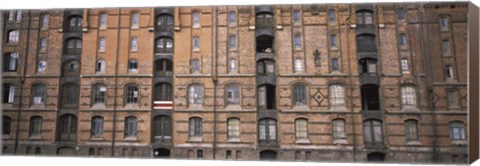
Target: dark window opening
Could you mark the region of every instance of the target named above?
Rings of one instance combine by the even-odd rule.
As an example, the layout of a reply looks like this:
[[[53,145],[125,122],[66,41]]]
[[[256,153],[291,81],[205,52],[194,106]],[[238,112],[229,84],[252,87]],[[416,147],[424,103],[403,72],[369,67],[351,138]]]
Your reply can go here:
[[[73,83],[68,83],[70,84],[63,85],[62,88],[62,99],[61,97],[62,103],[62,107],[65,108],[74,108],[78,107],[79,97],[79,86]]]
[[[273,52],[274,38],[273,36],[265,35],[261,35],[256,38],[256,49],[258,53],[264,52],[268,53]]]
[[[365,34],[357,36],[356,40],[357,52],[377,52],[377,50],[375,40],[375,36],[370,34]]]
[[[83,44],[81,39],[77,38],[70,38],[72,39],[67,39],[66,42],[65,46],[64,51],[65,54],[80,55],[82,52],[82,44]]]
[[[78,77],[80,73],[80,63],[77,61],[70,61],[65,63],[64,63],[62,67],[62,76],[65,77]]]
[[[202,119],[198,117],[193,117],[189,119],[189,136],[190,138],[195,137],[202,137]]]
[[[231,159],[232,157],[232,151],[231,150],[227,150],[226,153],[226,157],[224,158],[228,159]]]
[[[258,125],[258,133],[259,141],[265,143],[276,143],[277,128],[276,124],[276,120],[268,118],[264,119],[259,120]]]
[[[157,149],[155,149],[153,153],[155,158],[169,158],[171,153],[171,151],[167,149],[161,148]]]
[[[173,99],[172,85],[168,83],[158,83],[160,84],[156,84],[154,88],[154,99],[157,101],[172,101]]]
[[[161,37],[156,40],[155,52],[158,53],[173,53],[173,39],[168,37]]]
[[[275,87],[276,86],[272,85],[266,84],[268,85],[262,85],[258,87],[258,103],[259,109],[275,109]]]
[[[385,157],[385,154],[376,152],[371,153],[367,154],[367,161],[372,162],[383,162]]]
[[[377,60],[375,59],[369,58],[365,58],[360,60],[359,59],[360,72],[362,75],[375,76],[377,75]]]
[[[155,61],[155,76],[158,77],[171,77],[173,75],[172,72],[173,64],[171,60],[165,59],[162,59]]]
[[[138,65],[136,60],[129,60],[128,67],[128,71],[131,72],[137,72],[138,68]]]
[[[379,87],[380,86],[372,84],[362,85],[361,90],[362,110],[380,110]]]
[[[14,99],[14,90],[15,88],[13,84],[8,83],[4,83],[3,86],[3,103],[13,103]]]
[[[11,123],[12,121],[10,117],[8,116],[4,116],[6,115],[2,116],[2,134],[5,135],[9,135],[11,132]]]
[[[169,31],[173,30],[174,21],[173,20],[173,16],[167,14],[163,14],[158,16],[157,15],[157,19],[156,30],[159,31]]]
[[[361,11],[356,13],[356,24],[363,25],[368,25],[373,24],[373,12],[371,11]]]
[[[265,151],[261,151],[260,154],[260,160],[276,160],[277,156],[277,152],[270,150],[263,150]]]
[[[197,158],[201,158],[199,159],[203,158],[203,150],[197,150]]]
[[[103,128],[104,122],[104,118],[99,116],[96,116],[91,119],[91,137],[99,137],[101,138],[103,134]]]
[[[264,59],[257,62],[257,74],[260,75],[271,75],[275,74],[275,62],[272,60],[268,60]]]
[[[68,32],[80,32],[82,29],[82,17],[78,16],[73,16],[69,18],[68,17],[67,28],[66,27],[67,31]]]
[[[383,143],[383,139],[382,122],[378,120],[367,120],[363,122],[364,141],[366,145],[382,145]]]
[[[256,28],[259,29],[273,29],[274,27],[274,22],[273,15],[270,13],[261,13],[256,16]]]
[[[17,70],[18,58],[18,54],[16,52],[13,52],[9,53],[5,53],[3,57],[3,71],[6,72],[14,72]]]
[[[62,115],[60,118],[58,129],[59,134],[58,134],[60,142],[61,141],[76,141],[77,123],[77,118],[75,115],[69,114],[65,114],[67,115]]]
[[[137,118],[135,117],[127,117],[125,118],[124,131],[124,138],[131,137],[136,137],[137,135]]]
[[[154,138],[157,139],[159,139],[163,141],[166,140],[171,140],[172,136],[172,121],[170,117],[166,116],[158,116],[154,118],[153,129]]]
[[[42,133],[42,126],[43,118],[39,116],[33,116],[32,118],[31,116],[30,122],[29,135],[30,137],[35,136],[40,136]]]

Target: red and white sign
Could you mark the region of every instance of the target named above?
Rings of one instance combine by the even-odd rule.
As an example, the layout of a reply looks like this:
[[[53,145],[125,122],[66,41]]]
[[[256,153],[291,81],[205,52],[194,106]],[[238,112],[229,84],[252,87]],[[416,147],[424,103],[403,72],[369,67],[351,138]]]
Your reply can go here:
[[[154,109],[173,109],[173,101],[154,101]]]

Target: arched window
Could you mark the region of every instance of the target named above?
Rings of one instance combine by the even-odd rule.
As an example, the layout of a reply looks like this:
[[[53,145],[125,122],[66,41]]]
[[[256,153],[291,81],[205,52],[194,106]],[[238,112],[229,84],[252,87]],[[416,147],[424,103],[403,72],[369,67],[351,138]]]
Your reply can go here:
[[[329,95],[330,105],[333,107],[344,106],[345,104],[345,91],[343,86],[338,84],[334,84],[329,86]]]
[[[462,140],[466,139],[465,135],[464,124],[463,122],[459,121],[454,121],[449,123],[450,133],[450,139],[455,140]]]
[[[199,28],[200,26],[200,12],[196,11],[192,12],[192,17],[193,23],[192,23],[194,28]]]
[[[49,15],[47,14],[45,14],[41,16],[41,29],[47,29],[49,25]]]
[[[154,97],[156,101],[171,101],[173,100],[173,96],[172,85],[168,83],[159,83],[155,85],[154,93]]]
[[[130,61],[129,59],[128,67],[128,71],[131,72],[137,72],[138,70],[138,65],[136,60],[132,59]]]
[[[229,44],[229,49],[235,49],[237,46],[237,37],[234,35],[230,35],[229,38],[228,42]]]
[[[276,140],[276,135],[277,133],[276,128],[277,130],[276,124],[276,120],[268,118],[264,118],[264,119],[259,120],[258,126],[259,138],[260,142],[275,142]]]
[[[67,115],[62,115],[59,119],[59,127],[58,125],[59,139],[61,141],[76,141],[77,123],[77,118],[75,115],[69,114],[65,114]]]
[[[91,120],[91,136],[92,138],[96,137],[100,137],[101,138],[103,134],[103,128],[104,118],[100,116],[93,116]]]
[[[130,51],[134,52],[138,50],[138,42],[137,37],[131,37],[131,40]]]
[[[373,12],[368,10],[362,10],[364,11],[360,11],[356,13],[356,23],[360,25],[368,25],[373,24]]]
[[[103,84],[94,84],[92,88],[92,105],[99,104],[105,104],[105,99],[107,91],[107,87]]]
[[[256,16],[256,28],[261,29],[272,29],[274,26],[274,22],[273,15],[270,13],[261,13],[257,15]]]
[[[155,61],[155,76],[160,77],[169,77],[173,75],[172,71],[173,67],[173,64],[171,60],[167,59],[160,59]]]
[[[82,25],[82,17],[80,16],[74,15],[76,16],[71,16],[73,17],[68,18],[67,31],[70,32],[77,32],[83,30],[81,29]]]
[[[12,30],[8,31],[8,34],[7,43],[17,43],[19,39],[19,30],[13,29],[15,30]]]
[[[17,69],[18,57],[18,53],[14,52],[9,52],[11,53],[5,53],[3,59],[3,66],[4,72],[15,72]]]
[[[412,119],[410,120],[406,120],[405,123],[405,137],[407,142],[412,141],[418,141],[418,137],[417,124],[417,120],[412,120]]]
[[[12,122],[10,117],[8,116],[3,115],[2,118],[2,134],[5,135],[9,135],[11,132],[11,124]],[[3,152],[5,152],[4,150]]]
[[[131,28],[134,29],[138,29],[139,25],[139,16],[140,14],[136,12],[134,13],[132,13],[131,18]]]
[[[77,84],[73,83],[68,83],[62,86],[62,94],[61,98],[62,102],[62,106],[63,108],[70,107],[74,107],[72,108],[78,107],[79,99],[79,87]]]
[[[405,34],[406,33],[402,33],[400,34],[399,35],[399,44],[401,48],[406,48],[407,46],[407,38]]]
[[[328,12],[328,22],[331,24],[335,24],[336,22],[336,15],[335,10],[331,9],[329,9]]]
[[[192,39],[192,45],[193,51],[199,51],[200,49],[200,40],[198,36],[194,36]]]
[[[193,117],[189,118],[189,136],[190,138],[195,137],[202,137],[202,119],[198,117]]]
[[[235,11],[229,11],[228,16],[228,21],[229,25],[234,26],[232,25],[236,25],[237,19],[237,15]]]
[[[226,105],[239,105],[241,100],[240,87],[239,85],[235,84],[231,84],[227,85],[225,89],[226,89],[225,95],[226,97]]]
[[[29,138],[30,137],[40,136],[42,133],[42,126],[43,118],[39,116],[32,116],[30,119]]]
[[[67,39],[66,42],[65,54],[67,54],[80,55],[82,51],[82,40],[78,38],[69,38],[71,39]]]
[[[416,95],[416,90],[414,86],[404,86],[402,87],[401,88],[401,94],[402,100],[402,104],[405,108],[405,106],[410,107],[416,107],[417,98]]]
[[[301,20],[301,15],[299,10],[294,10],[292,16],[293,14],[293,23],[296,24],[300,24]]]
[[[228,118],[227,121],[227,130],[228,130],[227,134],[227,138],[230,140],[236,139],[240,139],[240,119],[236,118]]]
[[[294,66],[294,67],[295,72],[302,72],[303,71],[303,67],[302,60],[300,59],[295,59]]]
[[[107,17],[108,17],[106,13],[101,13],[100,16],[100,21],[99,25],[100,23],[99,29],[106,29],[107,25]]]
[[[335,140],[339,140],[346,139],[345,122],[345,120],[343,119],[336,119],[332,121],[333,128],[332,126],[333,132],[333,139]]]
[[[364,139],[365,143],[365,144],[370,145],[383,144],[383,139],[382,122],[378,120],[367,120],[363,122]]]
[[[172,121],[170,117],[161,115],[163,116],[156,116],[154,119],[153,126],[153,134],[155,139],[160,139],[162,140],[169,139],[167,140],[171,139],[172,135]]]
[[[170,15],[166,14],[162,14],[157,17],[157,27],[156,25],[157,31],[169,31],[173,29],[173,17]]]
[[[46,90],[46,86],[45,85],[40,83],[35,83],[37,84],[32,85],[32,90],[31,94],[32,98],[31,97],[32,104],[43,104],[45,101]]]
[[[302,46],[302,41],[301,36],[300,34],[296,34],[294,37],[294,49],[296,50],[300,50]]]
[[[104,60],[98,60],[96,64],[95,71],[98,72],[105,72],[106,68],[106,65]]]
[[[42,52],[46,52],[47,50],[47,39],[45,38],[41,38],[40,41],[40,46],[39,51]]]
[[[156,43],[156,53],[173,53],[173,39],[168,37],[159,37],[161,38],[157,38]]]
[[[292,86],[294,87],[292,88],[293,92],[292,91],[293,97],[293,104],[296,105],[306,105],[307,103],[308,93],[308,89],[306,85],[301,83],[298,83]]]
[[[125,86],[125,104],[137,104],[139,96],[139,92],[138,87],[134,84],[129,84]]]
[[[80,66],[79,61],[73,60],[71,61],[65,62],[62,67],[63,67],[63,73],[62,73],[64,77],[74,77],[79,76],[80,72]]]
[[[137,135],[137,118],[132,116],[125,118],[124,131],[124,138],[132,137],[136,137]]]
[[[295,120],[295,132],[296,138],[297,140],[304,139],[308,139],[308,120],[304,118],[299,118]]]
[[[194,85],[190,85],[189,90],[189,104],[196,105],[198,104],[199,105],[203,104],[203,90],[202,86],[197,84],[192,84]]]
[[[13,84],[9,83],[4,83],[3,86],[3,102],[4,104],[9,103],[13,103],[14,101],[14,94],[15,88]]]
[[[99,40],[99,44],[98,51],[101,52],[105,52],[106,46],[106,41],[105,37],[100,37]]]
[[[448,79],[453,79],[454,77],[453,67],[450,65],[446,65],[444,68],[445,78]]]

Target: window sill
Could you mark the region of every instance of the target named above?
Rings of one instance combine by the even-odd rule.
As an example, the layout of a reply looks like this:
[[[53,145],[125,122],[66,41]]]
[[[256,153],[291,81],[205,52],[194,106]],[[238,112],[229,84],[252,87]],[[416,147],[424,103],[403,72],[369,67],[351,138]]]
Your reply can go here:
[[[9,46],[14,46],[18,45],[18,42],[7,42],[6,45]]]
[[[190,137],[188,141],[191,142],[202,142],[203,140],[203,138],[201,137]]]
[[[447,109],[451,111],[460,111],[461,109],[461,107],[459,106],[451,106]]]
[[[91,136],[90,141],[102,141],[105,139],[102,137],[92,137]],[[127,139],[126,137],[125,140]],[[135,139],[136,141],[136,138]]]
[[[339,50],[338,47],[330,47],[330,50],[333,51],[338,51]]]
[[[348,144],[348,141],[347,140],[343,138],[344,139],[335,139],[333,142],[333,144]]]
[[[421,111],[417,108],[413,106],[404,106],[401,110],[401,111],[406,112],[418,112]]]
[[[451,143],[452,145],[456,145],[460,146],[464,145],[468,145],[468,142],[465,140],[452,140]]]
[[[130,50],[131,53],[137,53],[138,52],[138,48],[137,50]]]
[[[124,107],[124,109],[128,109],[139,108],[139,105],[135,103],[136,104],[126,104]]]
[[[34,109],[45,109],[45,104],[44,103],[41,103],[37,104],[31,104],[33,105],[29,108]]]
[[[138,70],[136,69],[129,69],[128,71],[129,73],[127,74],[137,74],[138,72]]]
[[[295,48],[294,51],[297,52],[301,52],[303,50],[300,48]]]
[[[233,48],[229,49],[229,52],[237,52],[238,51],[237,48]]]
[[[192,49],[192,52],[200,52],[200,49]]]
[[[411,146],[416,145],[422,145],[419,141],[415,140],[416,141],[407,141],[406,145],[413,145]]]
[[[293,106],[292,111],[310,111],[310,108],[306,105],[294,105],[294,108]]]
[[[13,107],[13,103],[2,103],[2,108],[5,108],[3,109],[8,108],[12,108]]]
[[[336,112],[348,112],[348,109],[344,106],[331,106],[329,110],[329,111]]]
[[[129,141],[133,142],[137,141],[137,137],[131,136],[127,137],[126,138],[125,136],[124,141]]]
[[[310,140],[308,139],[298,139],[294,142],[297,144],[310,144]]]
[[[241,141],[241,139],[239,138],[231,138],[227,139],[227,142],[232,143],[240,143]]]
[[[106,107],[104,103],[97,103],[95,104],[90,108],[95,109],[105,109]]]
[[[242,109],[240,105],[236,105],[230,104],[232,105],[228,105],[225,107],[225,111],[226,111],[241,110]]]
[[[188,109],[193,110],[203,110],[203,105],[201,104],[190,104],[188,108]]]

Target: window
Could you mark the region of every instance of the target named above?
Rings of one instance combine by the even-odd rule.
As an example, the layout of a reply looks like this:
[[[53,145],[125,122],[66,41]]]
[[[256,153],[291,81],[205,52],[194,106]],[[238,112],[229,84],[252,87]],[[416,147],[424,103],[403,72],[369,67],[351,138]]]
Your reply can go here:
[[[8,53],[4,54],[3,63],[4,68],[4,72],[15,72],[17,69],[18,57],[18,53],[14,52],[10,52],[12,53]]]
[[[239,139],[240,137],[240,119],[236,118],[229,118],[227,121],[227,130],[228,130],[227,134],[228,139]]]
[[[89,156],[94,156],[94,148],[89,148]]]
[[[153,129],[154,138],[157,139],[171,139],[172,135],[172,121],[170,117],[161,115],[163,116],[157,116],[154,118]]]
[[[8,17],[8,21],[13,21],[14,20],[15,12],[14,10],[9,10]]]
[[[458,107],[457,92],[453,90],[449,90],[448,93],[448,102],[449,106],[448,104],[449,108],[451,108]]]
[[[69,83],[62,86],[62,97],[61,95],[62,103],[62,107],[78,107],[79,97],[79,87],[77,84],[73,83]]]
[[[402,105],[405,107],[416,107],[416,91],[415,87],[411,86],[403,86],[401,89]]]
[[[236,49],[237,45],[237,40],[235,35],[230,35],[229,38],[229,49]]]
[[[378,120],[367,120],[363,122],[363,123],[364,138],[365,144],[369,145],[376,144],[383,144],[383,139],[382,122]]]
[[[332,58],[331,61],[331,69],[332,73],[334,71],[339,71],[339,69],[338,58]]]
[[[295,73],[296,72],[302,72],[303,70],[302,60],[300,59],[295,59],[294,66]]]
[[[133,13],[131,19],[131,28],[134,29],[138,29],[139,25],[139,13]]]
[[[366,84],[361,86],[361,94],[362,110],[367,111],[367,110],[372,111],[378,111],[380,108],[380,101],[379,90],[379,86],[375,84]]]
[[[173,53],[173,39],[168,37],[161,37],[156,40],[156,53]]]
[[[231,150],[227,150],[226,153],[226,157],[224,158],[228,159],[231,159],[232,157],[232,151]]]
[[[172,71],[173,65],[171,60],[165,59],[160,59],[155,61],[155,76],[162,77],[171,77],[173,75]]]
[[[194,59],[193,61],[192,59],[192,71],[195,72],[199,72],[200,68],[200,61],[198,59]]]
[[[41,149],[42,148],[39,147],[35,148],[35,154],[41,154]]]
[[[34,116],[30,118],[30,122],[29,135],[30,137],[39,136],[41,135],[42,131],[42,121],[43,121],[42,117],[38,116]]]
[[[230,11],[228,14],[228,21],[229,25],[234,26],[232,25],[236,25],[237,19],[236,21],[237,17],[236,12],[234,11]]]
[[[198,117],[193,117],[189,119],[189,137],[202,137],[202,119]]]
[[[82,51],[82,40],[78,38],[71,38],[67,40],[66,48],[65,49],[65,53],[68,54],[80,55]]]
[[[67,27],[67,32],[76,32],[81,31],[82,21],[82,17],[78,16],[73,16],[69,18],[67,24],[68,22]]]
[[[242,157],[241,158],[242,154],[241,156],[241,152],[242,151],[238,150],[236,152],[236,159],[241,159]]]
[[[226,105],[239,105],[240,103],[241,97],[240,93],[240,89],[239,85],[235,84],[230,84],[226,86],[226,95],[225,93],[226,99]]]
[[[13,84],[8,83],[4,83],[3,86],[3,103],[13,103],[14,99],[14,92],[15,88]]]
[[[450,122],[449,126],[450,128],[450,139],[455,140],[463,140],[467,138],[465,138],[464,123],[459,121],[453,121],[455,122]]]
[[[228,65],[229,72],[233,72],[237,71],[237,63],[235,59],[231,59],[229,62],[229,67]]]
[[[62,72],[63,76],[68,77],[74,77],[79,76],[80,71],[79,67],[80,65],[78,61],[74,60],[66,62],[65,62],[62,67],[63,67]]]
[[[376,76],[377,74],[377,60],[372,58],[362,58],[364,59],[360,59],[359,64],[361,68],[360,71],[361,73],[359,74],[370,76]]]
[[[275,109],[276,105],[275,104],[275,97],[276,99],[275,90],[275,86],[270,84],[264,84],[259,86],[258,85],[257,94],[257,99],[258,109]]]
[[[293,99],[294,103],[293,104],[298,106],[299,105],[307,105],[307,98],[308,93],[307,86],[301,83],[296,83],[298,84],[293,85]]]
[[[131,40],[131,44],[130,51],[137,51],[138,50],[138,46],[137,37],[132,37]]]
[[[336,34],[330,34],[330,43],[329,41],[330,45],[331,50],[332,49],[336,49],[337,47],[337,38]]]
[[[198,36],[194,36],[192,40],[192,45],[194,46],[192,46],[194,51],[198,51],[200,48],[199,43],[200,45],[199,37]]]
[[[91,120],[91,137],[102,137],[103,133],[103,128],[104,118],[100,116],[93,116]]]
[[[402,32],[399,36],[399,44],[401,48],[403,48],[407,47],[407,39],[405,34],[403,33]]]
[[[295,129],[296,139],[308,139],[308,120],[303,118],[300,118],[295,120]]]
[[[405,19],[405,12],[404,8],[397,8],[396,11],[397,18],[398,20],[402,20]]]
[[[196,84],[195,85],[191,85],[189,88],[189,104],[196,104],[200,105],[203,104],[203,90],[201,86]]]
[[[439,22],[441,31],[448,31],[449,29],[449,21],[447,17],[440,17]]]
[[[451,53],[451,48],[450,41],[448,40],[443,40],[442,43],[442,50],[443,56],[447,56],[446,57],[453,55]]]
[[[333,107],[344,106],[345,104],[345,91],[343,86],[338,84],[334,84],[329,86],[330,102],[331,106]]]
[[[92,105],[99,104],[105,104],[105,99],[107,88],[105,85],[101,84],[94,84],[92,88]]]
[[[100,27],[98,28],[102,29],[106,29],[107,25],[107,14],[104,13],[100,15]]]
[[[301,18],[301,16],[299,15],[301,15],[299,10],[294,10],[292,16],[293,14],[293,23],[296,24],[300,24]]]
[[[172,85],[168,83],[159,83],[155,85],[155,92],[154,96],[156,101],[171,101],[173,100]]]
[[[136,60],[129,60],[128,69],[129,72],[137,72],[138,69],[137,62]]]
[[[256,16],[256,25],[255,23],[256,28],[261,29],[270,29],[274,28],[274,22],[273,15],[270,13],[261,13],[257,15]]]
[[[9,135],[11,132],[11,124],[12,122],[10,117],[8,116],[3,115],[2,118],[2,134],[5,135]]]
[[[136,137],[137,135],[137,118],[132,116],[125,118],[124,133],[124,138],[132,137]]]
[[[345,120],[341,119],[336,119],[332,121],[333,127],[333,139],[336,140],[346,139],[345,122]]]
[[[406,141],[417,141],[418,139],[417,125],[417,121],[415,120],[406,120],[405,123],[405,133]]]
[[[297,35],[294,36],[294,49],[296,50],[300,50],[302,45],[301,36],[297,34]]]
[[[157,17],[157,27],[156,25],[157,31],[168,31],[173,30],[173,17],[170,15],[166,14],[162,14]]]
[[[17,10],[17,11],[16,15],[17,13],[16,17],[16,21],[21,21],[22,17],[22,11],[21,10]]]
[[[197,150],[197,158],[202,159],[203,157],[203,150]]]
[[[105,61],[103,60],[98,60],[96,64],[95,71],[98,72],[105,72],[106,66]]]
[[[39,83],[35,83],[37,84],[32,85],[32,91],[31,95],[32,97],[32,104],[43,104],[45,101],[46,88],[45,85]]]
[[[265,59],[263,60],[259,60],[257,63],[257,74],[260,75],[267,75],[274,74],[275,72],[275,62],[271,60]]]
[[[49,25],[49,15],[45,15],[47,14],[41,16],[41,26],[40,24],[41,28],[42,29],[47,29]]]
[[[407,58],[402,58],[401,62],[401,66],[402,72],[405,72],[403,73],[408,72],[409,72],[409,64],[407,63],[409,63]]]
[[[336,15],[335,10],[331,9],[329,10],[328,11],[328,22],[331,24],[335,24],[336,22]]]
[[[17,43],[19,39],[19,30],[10,30],[8,33],[7,43]]]
[[[445,74],[445,78],[448,79],[452,79],[454,78],[453,71],[453,67],[449,65],[446,65],[444,69]]]
[[[258,124],[259,126],[259,140],[265,142],[276,141],[276,120],[267,118],[265,119],[261,119]]]
[[[377,51],[376,46],[375,39],[375,35],[371,34],[362,34],[357,36],[356,41],[357,52],[362,53],[368,53],[375,52]]]
[[[60,142],[61,141],[76,141],[77,123],[77,117],[74,115],[70,114],[67,114],[60,116],[58,129],[59,134],[58,134]]]
[[[45,52],[47,49],[47,39],[43,38],[41,38],[40,41],[40,47],[39,51],[41,52]]]
[[[105,52],[106,44],[106,39],[104,37],[100,37],[99,42],[99,46],[98,51],[101,52]]]
[[[130,84],[125,87],[126,92],[125,95],[126,95],[125,98],[125,103],[128,104],[136,104],[138,101],[139,95],[139,91],[137,86],[132,84]]]
[[[196,11],[192,13],[193,21],[193,27],[195,28],[199,28],[200,26],[200,12]]]
[[[371,11],[361,11],[356,13],[356,24],[365,25],[373,24],[373,12]]]

